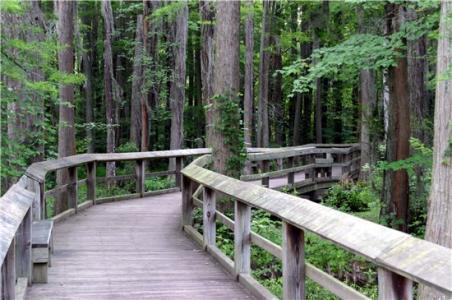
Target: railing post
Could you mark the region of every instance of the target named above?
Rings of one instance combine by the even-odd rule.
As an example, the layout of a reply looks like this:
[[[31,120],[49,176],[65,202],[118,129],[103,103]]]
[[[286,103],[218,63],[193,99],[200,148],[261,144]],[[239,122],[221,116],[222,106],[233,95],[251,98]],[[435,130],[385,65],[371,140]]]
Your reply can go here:
[[[261,164],[262,166],[262,173],[264,173],[268,172],[269,168],[269,161],[267,160],[263,160]],[[269,187],[269,178],[268,176],[261,178],[261,182],[262,186],[267,187]]]
[[[183,163],[183,157],[176,157],[175,170],[175,172],[176,186],[180,188],[180,189],[182,188],[181,184],[182,182],[181,175],[181,171]]]
[[[17,277],[27,277],[28,281],[28,285],[31,286],[32,280],[32,262],[31,241],[32,219],[31,209],[29,209],[26,214],[21,224],[16,233],[16,257],[19,259],[16,259],[16,269]]]
[[[209,246],[215,245],[216,239],[216,198],[215,191],[209,188],[204,187],[203,196],[203,245],[205,249]]]
[[[135,170],[136,174],[136,192],[140,194],[140,197],[144,197],[145,187],[145,165],[144,160],[140,159],[141,160],[136,160],[136,166]]]
[[[378,299],[381,300],[385,299],[404,300],[408,300],[413,299],[412,292],[412,281],[400,275],[384,269],[382,268],[378,268]]]
[[[235,274],[238,278],[239,274],[244,273],[248,274],[250,271],[250,265],[251,233],[251,207],[239,201],[235,201],[235,212],[234,235],[234,258]]]
[[[77,212],[77,167],[75,166],[73,167],[69,167],[68,170],[68,182],[67,191],[69,208],[74,208],[76,214]]]
[[[44,206],[45,208],[44,197],[44,183],[40,183],[37,181],[33,179],[28,177],[26,183],[27,184],[26,188],[32,192],[34,192],[35,196],[32,203],[32,219],[35,220],[39,220],[45,218],[45,211]]]
[[[295,174],[294,172],[289,172],[288,174],[287,181],[288,185],[292,185],[294,184],[294,180]],[[288,160],[288,166],[289,168],[293,168],[294,166],[294,157],[289,157]]]
[[[192,214],[193,210],[193,201],[192,197],[193,191],[193,183],[190,178],[186,177],[187,176],[182,176],[182,225],[182,230],[184,225],[190,225],[190,227],[193,223],[193,218]]]
[[[282,246],[283,253],[282,257],[283,269],[283,299],[288,300],[300,300],[305,299],[305,273],[304,250],[304,231],[288,223],[283,222],[283,248]]]
[[[0,294],[1,292],[1,298],[6,300],[15,299],[15,283],[16,279],[15,260],[15,243],[14,238],[10,245],[3,262],[1,268],[1,289]]]
[[[92,200],[94,206],[96,203],[96,162],[94,161],[92,162],[88,162],[87,165],[87,198],[88,200]]]

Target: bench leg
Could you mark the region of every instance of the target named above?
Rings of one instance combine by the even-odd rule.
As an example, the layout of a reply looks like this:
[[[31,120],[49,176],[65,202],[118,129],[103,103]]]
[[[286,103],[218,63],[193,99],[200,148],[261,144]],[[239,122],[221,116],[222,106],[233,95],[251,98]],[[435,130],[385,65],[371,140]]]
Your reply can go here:
[[[34,263],[33,266],[33,283],[47,283],[48,281],[48,263]]]

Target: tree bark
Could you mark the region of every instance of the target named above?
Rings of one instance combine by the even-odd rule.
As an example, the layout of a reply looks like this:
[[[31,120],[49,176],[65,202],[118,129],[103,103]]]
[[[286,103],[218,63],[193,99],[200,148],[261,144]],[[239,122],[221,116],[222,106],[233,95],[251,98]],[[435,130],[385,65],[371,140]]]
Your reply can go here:
[[[270,54],[268,48],[270,45],[271,12],[271,2],[268,0],[264,0],[263,3],[264,8],[262,24],[261,42],[259,56],[260,54],[259,73],[259,96],[258,109],[257,144],[258,147],[269,147],[269,133],[268,110],[269,68]]]
[[[215,96],[229,98],[231,102],[238,97],[240,74],[239,70],[240,54],[239,50],[240,42],[239,25],[240,27],[240,2],[236,1],[221,1],[217,3],[217,14],[215,38],[215,61],[213,92]],[[230,145],[227,144],[222,133],[217,126],[214,125],[212,135],[213,168],[218,172],[225,173],[227,166],[227,161],[231,156]],[[213,121],[218,122],[222,117],[218,108],[218,100],[213,98]]]
[[[132,81],[132,89],[130,117],[130,140],[139,150],[141,145],[141,101],[143,85],[143,42],[144,38],[143,33],[143,15],[138,15],[137,18],[136,28],[135,47]]]
[[[285,139],[284,135],[285,129],[285,121],[283,101],[282,80],[282,75],[279,73],[274,73],[278,70],[282,70],[282,60],[280,40],[279,36],[274,35],[272,38],[274,47],[274,52],[272,55],[271,64],[272,62],[271,81],[271,96],[273,123],[272,129],[274,136],[274,140],[276,145],[285,146]]]
[[[209,148],[212,144],[212,139],[213,123],[212,114],[213,110],[212,106],[213,88],[214,66],[213,68],[214,56],[214,36],[215,28],[214,24],[215,12],[213,8],[213,3],[209,1],[200,1],[199,6],[201,18],[201,49],[200,53],[201,67],[202,100],[202,102],[205,108],[206,128],[206,144]]]
[[[402,55],[397,60],[397,66],[388,68],[389,102],[389,122],[387,140],[387,161],[392,162],[409,158],[410,150],[409,140],[410,136],[410,122],[409,99],[408,82],[406,50],[400,50]],[[389,170],[385,171],[384,180],[384,214],[390,226],[402,231],[407,232],[409,194],[408,175],[406,170],[401,169],[395,171]],[[396,4],[387,4],[385,8],[388,18],[387,23],[388,29],[388,33],[393,33],[399,30],[401,25],[401,14],[405,8]]]
[[[115,138],[116,130],[116,116],[115,112],[117,103],[115,103],[114,87],[115,83],[113,72],[113,61],[112,48],[111,46],[113,37],[112,37],[114,29],[112,8],[110,0],[102,0],[102,12],[104,19],[105,34],[104,47],[104,92],[106,112],[107,134],[107,153],[114,153],[116,145],[116,136]],[[115,162],[108,162],[106,165],[106,172],[107,178],[115,176]],[[113,183],[108,183],[109,187]]]
[[[60,1],[55,2],[58,17],[57,28],[58,42],[60,46],[58,53],[58,67],[60,72],[68,74],[72,74],[74,70],[74,49],[73,45],[74,31],[74,18],[75,2]],[[74,112],[74,88],[72,84],[60,84],[59,91],[60,98],[59,113],[58,144],[58,157],[60,158],[76,154],[75,141]],[[67,193],[61,193],[55,203],[55,213],[57,214],[68,209],[68,200]],[[67,170],[57,171],[57,185],[61,185],[69,183],[69,175]]]
[[[448,248],[452,248],[452,141],[452,127],[451,123],[452,117],[452,77],[446,73],[452,69],[452,28],[450,25],[450,16],[452,13],[452,2],[443,0],[441,4],[439,37],[438,44],[436,98],[435,102],[434,125],[434,135],[433,158],[432,180],[430,196],[428,203],[428,213],[425,238],[427,240]],[[446,295],[425,286],[422,286],[420,296],[421,299],[447,299]]]
[[[247,6],[249,10],[248,14],[246,18],[245,27],[245,44],[246,48],[245,53],[245,68],[244,91],[244,139],[246,147],[252,147],[253,119],[253,105],[254,95],[253,97],[254,77],[253,67],[254,65],[253,61],[254,47],[254,20],[253,1],[247,0]]]
[[[177,13],[175,25],[175,39],[173,48],[174,58],[174,68],[173,79],[171,83],[170,94],[171,123],[170,144],[170,149],[181,149],[183,145],[183,123],[184,113],[185,91],[186,61],[185,63],[186,56],[188,25],[188,7],[186,1],[183,6]],[[170,169],[172,170],[175,166],[175,159],[170,159]]]

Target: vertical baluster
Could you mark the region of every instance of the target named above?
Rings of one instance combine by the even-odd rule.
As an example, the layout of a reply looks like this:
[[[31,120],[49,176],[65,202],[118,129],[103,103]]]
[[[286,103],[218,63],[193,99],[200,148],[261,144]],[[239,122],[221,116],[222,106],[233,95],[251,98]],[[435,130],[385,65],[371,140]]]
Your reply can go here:
[[[94,206],[96,203],[96,162],[94,161],[92,162],[88,162],[87,165],[87,198],[88,200],[92,200]]]
[[[289,172],[288,174],[287,181],[288,185],[293,185],[294,183],[294,179],[295,173],[293,172]],[[288,168],[293,168],[294,166],[294,157],[289,157],[288,160]]]
[[[193,187],[194,185],[192,181],[187,177],[182,175],[182,225],[182,229],[184,225],[192,225],[193,223],[193,217],[192,213],[193,211],[193,201],[192,197],[193,193]]]
[[[17,277],[27,277],[29,286],[31,285],[32,275],[31,236],[32,222],[32,218],[31,207],[27,212],[21,224],[16,233],[16,238],[15,236],[16,244],[16,257],[19,259],[16,259],[16,269]]]
[[[285,222],[283,222],[283,255],[282,259],[283,267],[283,299],[288,300],[298,300],[305,299],[305,273],[304,250],[304,231]]]
[[[1,278],[0,276],[1,284],[1,289],[0,291],[1,295],[1,299],[10,300],[15,300],[15,282],[16,278],[15,261],[15,243],[14,238],[10,245],[3,262],[1,268]]]
[[[216,210],[216,196],[214,191],[210,188],[204,187],[203,198],[203,244],[204,248],[215,245],[216,239],[216,214],[215,216]]]
[[[412,281],[402,276],[382,268],[378,268],[378,299],[382,300],[386,299],[403,300],[408,300],[413,299],[412,290]]]
[[[234,235],[234,259],[235,271],[237,276],[241,273],[250,273],[250,258],[251,240],[250,236],[251,228],[251,207],[245,204],[235,200],[235,212]]]
[[[176,157],[175,170],[176,186],[180,188],[180,189],[182,188],[181,184],[182,182],[181,175],[181,171],[183,164],[183,157]]]
[[[144,197],[145,187],[145,164],[144,160],[140,159],[141,160],[136,160],[136,165],[135,170],[136,174],[136,192],[140,194],[140,197]]]
[[[77,212],[77,167],[69,167],[68,169],[69,183],[68,181],[67,191],[69,208],[74,208],[76,214]]]
[[[262,173],[264,173],[268,172],[269,168],[269,161],[267,160],[263,160],[262,163]],[[267,176],[261,179],[262,186],[267,187],[269,187],[269,177]]]

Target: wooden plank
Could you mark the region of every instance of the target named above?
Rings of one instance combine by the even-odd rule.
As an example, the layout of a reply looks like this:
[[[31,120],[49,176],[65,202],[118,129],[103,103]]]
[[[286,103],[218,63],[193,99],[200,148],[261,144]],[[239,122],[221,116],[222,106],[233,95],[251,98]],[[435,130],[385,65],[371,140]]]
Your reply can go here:
[[[261,163],[262,170],[260,171],[263,173],[267,173],[269,168],[269,161],[267,160],[263,160]],[[265,176],[261,178],[261,182],[262,186],[267,187],[269,187],[269,179],[271,179],[267,176]]]
[[[94,206],[96,203],[96,161],[87,163],[87,182],[86,180],[87,186],[87,199],[93,201]]]
[[[181,171],[183,164],[183,158],[181,157],[176,157],[175,164],[175,169],[176,185],[177,187],[182,188],[181,185],[182,184]]]
[[[251,226],[251,207],[239,201],[235,201],[235,211],[234,215],[235,219],[234,226],[234,260],[235,272],[236,276],[242,273],[246,274],[250,273],[250,260],[251,240],[250,236]]]
[[[382,268],[378,268],[378,299],[381,300],[387,299],[404,300],[409,300],[413,299],[412,290],[412,281],[404,277],[397,274],[391,272]]]
[[[286,300],[300,300],[305,299],[306,295],[305,288],[305,272],[304,249],[304,231],[286,222],[283,222],[283,248],[282,246],[283,253],[282,257],[283,271],[283,298]]]
[[[270,292],[255,279],[249,274],[242,274],[244,273],[238,275],[238,281],[246,287],[257,299],[270,300],[277,300],[278,298]]]
[[[214,191],[208,188],[204,188],[203,201],[203,245],[205,249],[209,245],[215,245],[216,241],[216,196]]]
[[[32,236],[31,238],[32,226],[32,214],[30,208],[23,219],[21,224],[16,233],[15,239],[16,243],[16,272],[18,277],[25,277],[28,281],[28,285],[31,285],[32,274],[32,259],[31,244]]]
[[[143,160],[136,160],[136,165],[135,169],[136,173],[136,192],[140,194],[140,198],[144,196],[145,188],[145,174],[144,176],[145,170],[145,161]]]
[[[32,225],[32,248],[47,248],[49,247],[54,223],[52,220],[43,220],[39,221],[34,221]]]
[[[19,277],[18,279],[17,277],[17,282],[15,286],[15,299],[18,300],[24,300],[26,299],[27,285],[27,281],[28,281],[27,277]]]
[[[181,212],[182,220],[182,226],[187,225],[192,225],[193,223],[193,203],[192,199],[193,187],[193,183],[188,177],[184,176],[182,178],[182,207],[181,205],[182,213]]]
[[[191,238],[201,246],[203,246],[203,235],[200,234],[193,226],[189,225],[185,225],[184,224],[183,229],[189,236]]]
[[[231,275],[234,275],[235,271],[234,262],[220,250],[215,246],[212,246],[208,245],[206,249],[208,253],[214,257]]]

